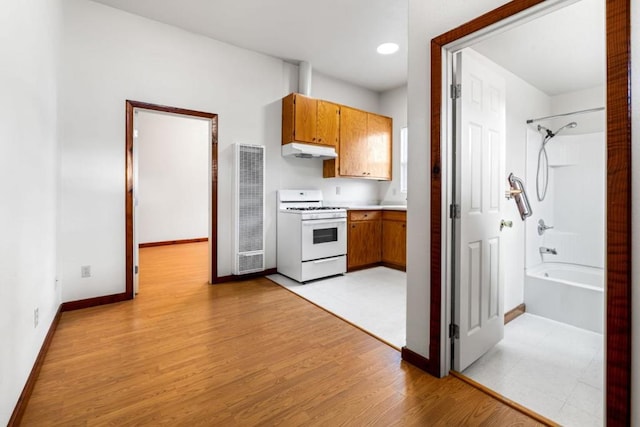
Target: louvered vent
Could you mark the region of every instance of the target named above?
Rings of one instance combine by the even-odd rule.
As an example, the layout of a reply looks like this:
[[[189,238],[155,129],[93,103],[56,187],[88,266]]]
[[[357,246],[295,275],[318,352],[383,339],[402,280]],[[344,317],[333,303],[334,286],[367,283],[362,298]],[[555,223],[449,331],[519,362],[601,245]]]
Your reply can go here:
[[[235,206],[235,218],[236,222],[235,233],[235,259],[234,274],[244,274],[264,270],[264,164],[264,147],[260,146],[244,144],[235,144],[235,195],[236,199]]]

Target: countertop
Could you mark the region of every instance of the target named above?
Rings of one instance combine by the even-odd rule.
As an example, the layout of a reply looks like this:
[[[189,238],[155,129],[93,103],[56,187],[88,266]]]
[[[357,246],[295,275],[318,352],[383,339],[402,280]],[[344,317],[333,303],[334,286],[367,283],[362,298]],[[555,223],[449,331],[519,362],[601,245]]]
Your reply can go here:
[[[406,211],[407,208],[406,205],[357,205],[355,206],[347,206],[347,210],[387,210]]]

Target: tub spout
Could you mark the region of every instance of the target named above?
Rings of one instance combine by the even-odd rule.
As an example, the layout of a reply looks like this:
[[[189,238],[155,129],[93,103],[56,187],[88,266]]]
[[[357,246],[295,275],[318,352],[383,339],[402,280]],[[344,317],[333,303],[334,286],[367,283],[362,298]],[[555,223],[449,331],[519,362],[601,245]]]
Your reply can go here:
[[[557,255],[557,250],[554,248],[541,247],[539,248],[540,254],[548,254]]]

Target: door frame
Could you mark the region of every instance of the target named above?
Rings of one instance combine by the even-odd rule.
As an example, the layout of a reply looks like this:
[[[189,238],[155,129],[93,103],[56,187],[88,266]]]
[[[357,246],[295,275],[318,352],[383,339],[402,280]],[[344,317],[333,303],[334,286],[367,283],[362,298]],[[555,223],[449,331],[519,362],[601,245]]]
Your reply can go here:
[[[630,0],[606,0],[606,43],[607,67],[606,90],[607,150],[606,273],[606,360],[605,391],[607,425],[629,425],[631,421],[631,178],[631,125]],[[443,313],[442,295],[446,288],[446,281],[442,279],[444,270],[443,233],[447,226],[448,218],[443,213],[443,195],[442,166],[449,160],[442,157],[442,134],[449,124],[441,122],[446,99],[443,94],[443,56],[446,52],[446,46],[509,19],[513,20],[516,15],[529,12],[530,8],[542,4],[545,0],[515,0],[474,19],[431,40],[431,211],[430,338],[429,359],[420,364],[436,377],[444,374],[443,339],[446,326],[446,308]]]
[[[134,209],[133,196],[134,172],[134,115],[135,109],[140,109],[152,111],[206,119],[210,121],[211,139],[211,207],[210,228],[211,232],[210,243],[210,282],[215,284],[219,281],[217,269],[217,253],[218,173],[218,118],[217,114],[130,100],[126,100],[126,116],[125,179],[125,228],[126,256],[125,277],[126,283],[125,293],[127,299],[134,299],[134,267],[133,263],[134,245],[133,213]]]

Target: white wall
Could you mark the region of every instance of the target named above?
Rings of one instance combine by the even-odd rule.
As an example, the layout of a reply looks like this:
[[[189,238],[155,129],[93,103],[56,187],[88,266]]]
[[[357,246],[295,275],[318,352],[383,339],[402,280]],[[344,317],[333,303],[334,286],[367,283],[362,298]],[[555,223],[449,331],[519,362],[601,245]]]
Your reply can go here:
[[[553,96],[551,100],[551,114],[559,114],[597,108],[604,107],[606,103],[606,87],[603,85],[578,91],[569,92],[559,95]],[[588,113],[578,115],[556,118],[541,123],[554,131],[568,123],[574,121],[578,123],[577,127],[573,129],[567,129],[561,133],[564,135],[581,134],[599,132],[605,131],[605,111]]]
[[[383,204],[407,204],[407,194],[400,191],[400,175],[401,171],[400,162],[401,157],[400,146],[400,132],[402,128],[407,126],[407,85],[383,92],[380,97],[381,109],[381,114],[388,116],[393,118],[393,138],[392,161],[392,181],[380,182],[380,199]]]
[[[56,82],[59,48],[60,6],[59,1],[45,0],[29,0],[17,2],[3,2],[0,6],[0,94],[0,193],[2,197],[0,212],[0,331],[0,425],[6,425],[9,420],[60,303],[60,290],[56,283],[56,218],[58,183],[57,112],[57,88]],[[34,308],[39,308],[39,325],[34,327]]]
[[[281,135],[281,98],[295,89],[297,84],[296,67],[277,59],[226,44],[85,0],[68,0],[63,3],[64,18],[61,81],[62,200],[60,242],[64,302],[123,292],[125,284],[124,183],[124,108],[126,99],[218,113],[219,124],[218,275],[223,276],[232,273],[232,144],[238,142],[266,145],[266,267],[276,266],[275,196],[277,188],[319,186],[328,196],[340,184],[343,196],[364,202],[378,198],[378,182],[343,180],[322,180],[321,162],[316,160],[284,159],[280,156]],[[313,96],[373,111],[379,107],[378,94],[315,74],[312,91]],[[92,277],[80,279],[80,265],[92,265]]]
[[[137,112],[135,120],[138,137],[135,141],[137,147],[138,171],[138,231],[139,243],[157,242],[207,237],[209,233],[209,186],[210,128],[208,120],[151,112],[142,110]]]

